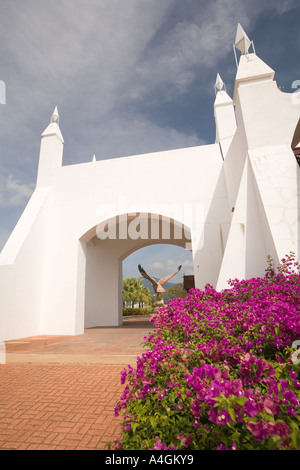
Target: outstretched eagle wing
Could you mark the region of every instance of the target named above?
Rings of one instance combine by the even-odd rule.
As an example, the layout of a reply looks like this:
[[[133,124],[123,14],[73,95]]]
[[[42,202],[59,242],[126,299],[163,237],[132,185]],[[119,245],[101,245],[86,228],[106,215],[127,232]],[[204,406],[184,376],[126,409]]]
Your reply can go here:
[[[143,277],[149,280],[153,285],[157,286],[158,284],[158,283],[155,279],[148,275],[145,271],[141,266],[142,265],[138,265],[138,268]]]
[[[161,286],[170,279],[174,276],[181,270],[182,266],[181,264],[177,269],[176,271],[169,275],[164,277],[158,281]]]

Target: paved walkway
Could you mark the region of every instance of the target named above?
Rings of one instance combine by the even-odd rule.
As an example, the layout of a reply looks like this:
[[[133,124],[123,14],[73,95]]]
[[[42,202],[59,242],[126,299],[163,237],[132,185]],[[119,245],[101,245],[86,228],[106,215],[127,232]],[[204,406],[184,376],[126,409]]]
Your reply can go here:
[[[120,383],[120,373],[126,364],[136,365],[136,356],[143,353],[142,340],[154,328],[147,318],[125,318],[123,327],[105,328],[95,328],[86,330],[84,335],[74,336],[41,336],[6,342],[6,364],[0,364],[0,449],[35,450],[104,450],[108,441],[116,439],[120,434],[120,419],[114,417],[113,410],[124,388]]]

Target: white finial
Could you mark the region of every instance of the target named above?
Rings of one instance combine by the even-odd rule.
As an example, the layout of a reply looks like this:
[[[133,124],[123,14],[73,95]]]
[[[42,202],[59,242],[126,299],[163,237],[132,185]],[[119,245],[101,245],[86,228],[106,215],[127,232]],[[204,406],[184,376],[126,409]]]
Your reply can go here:
[[[51,117],[51,121],[49,122],[54,123],[56,122],[58,125],[59,123],[59,116],[57,106],[56,106],[53,113]]]
[[[92,162],[96,162],[96,157],[94,153],[93,157]]]
[[[247,54],[252,42],[248,37],[241,25],[238,23],[237,31],[236,36],[235,43],[235,47],[243,53],[241,54]]]
[[[235,49],[237,49],[244,55],[249,53],[250,46],[252,45],[254,53],[255,53],[254,45],[253,41],[251,41],[244,30],[240,24],[239,22],[238,24],[237,31],[234,46],[233,44],[235,55],[236,61],[237,63],[236,53]]]
[[[220,91],[224,89],[225,89],[225,85],[222,79],[219,74],[218,72],[216,79],[215,86],[215,91],[217,88],[219,92]]]

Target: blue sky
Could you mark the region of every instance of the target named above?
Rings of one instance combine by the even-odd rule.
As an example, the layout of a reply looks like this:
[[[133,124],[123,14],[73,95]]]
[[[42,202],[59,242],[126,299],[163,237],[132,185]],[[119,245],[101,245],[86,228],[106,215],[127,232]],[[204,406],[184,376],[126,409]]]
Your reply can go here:
[[[47,126],[55,105],[59,108],[61,130],[65,140],[63,165],[90,161],[95,153],[97,160],[198,145],[214,142],[215,132],[213,110],[215,77],[220,72],[228,93],[232,96],[236,67],[232,46],[239,21],[255,45],[256,54],[276,71],[275,79],[284,92],[293,93],[292,83],[300,78],[299,62],[300,42],[299,22],[300,8],[298,0],[215,0],[210,2],[199,0],[54,0],[1,0],[0,5],[0,79],[6,87],[6,104],[0,104],[0,248],[1,250],[25,207],[35,186],[41,134]],[[192,269],[190,253],[175,247],[150,247],[132,255],[124,264],[124,276],[138,276],[137,263],[141,262],[155,276],[165,275],[172,268],[184,263],[184,271],[187,275]],[[180,281],[182,276],[178,275],[174,281]]]

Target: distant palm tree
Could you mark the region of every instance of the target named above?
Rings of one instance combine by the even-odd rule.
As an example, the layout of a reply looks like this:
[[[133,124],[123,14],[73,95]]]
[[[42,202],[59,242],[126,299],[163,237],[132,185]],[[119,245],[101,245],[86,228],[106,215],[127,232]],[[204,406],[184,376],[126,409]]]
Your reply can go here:
[[[151,303],[152,297],[148,288],[142,284],[142,279],[136,278],[129,278],[123,280],[123,307],[129,302],[133,308],[136,303],[139,303],[139,307],[143,306],[145,302],[146,303]]]

